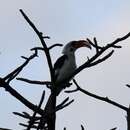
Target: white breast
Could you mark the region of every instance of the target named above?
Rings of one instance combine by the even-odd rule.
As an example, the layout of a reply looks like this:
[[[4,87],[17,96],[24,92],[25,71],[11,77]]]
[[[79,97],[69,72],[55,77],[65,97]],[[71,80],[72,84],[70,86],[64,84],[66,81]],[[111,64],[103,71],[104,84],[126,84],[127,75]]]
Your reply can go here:
[[[63,66],[61,66],[63,67],[58,70],[57,71],[58,74],[57,81],[55,82],[59,83],[60,81],[60,83],[67,79],[69,76],[73,74],[76,68],[75,56],[74,55],[70,55],[66,61],[65,61]]]

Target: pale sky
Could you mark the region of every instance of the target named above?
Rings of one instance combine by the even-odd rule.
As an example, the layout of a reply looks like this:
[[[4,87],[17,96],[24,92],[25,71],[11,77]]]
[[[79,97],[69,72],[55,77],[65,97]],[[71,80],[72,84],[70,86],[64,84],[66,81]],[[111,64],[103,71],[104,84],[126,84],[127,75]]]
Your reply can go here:
[[[51,45],[54,43],[60,43],[65,44],[72,40],[84,39],[87,37],[91,39],[95,36],[101,45],[104,45],[111,42],[117,38],[122,36],[130,32],[130,1],[128,0],[89,0],[55,0],[55,2],[48,0],[10,0],[12,1],[5,0],[1,0],[0,5],[0,15],[1,19],[0,24],[0,57],[1,61],[0,68],[0,77],[4,76],[10,72],[24,61],[20,56],[29,56],[30,52],[29,49],[37,46],[41,46],[37,37],[21,15],[18,9],[22,8],[43,34],[51,36],[51,40],[47,40],[47,44]],[[130,63],[129,59],[130,51],[130,38],[118,44],[122,45],[122,49],[117,49],[112,57],[103,63],[89,69],[86,69],[76,76],[78,83],[85,89],[98,95],[106,96],[113,100],[126,106],[129,106],[130,100],[129,102],[130,89],[124,86],[125,84],[130,83],[130,68],[129,70]],[[57,129],[61,130],[65,127],[69,130],[73,129],[80,130],[80,126],[82,123],[87,130],[108,130],[114,127],[118,127],[118,130],[126,130],[126,118],[125,120],[126,113],[118,108],[106,103],[97,100],[87,96],[79,92],[67,95],[63,93],[59,96],[58,101],[59,103],[68,96],[72,99],[75,99],[75,102],[63,110],[57,113]],[[16,111],[20,112],[25,111],[30,112],[23,104],[18,101],[2,88],[0,90],[0,101],[1,105],[0,114],[0,127],[12,128],[14,130],[19,130],[24,129],[17,124],[23,121],[23,119],[12,114],[12,112]],[[45,58],[41,52],[39,58],[34,59],[20,74],[21,77],[30,78],[37,80],[49,80],[48,70]],[[39,100],[43,89],[41,86],[31,85],[15,80],[11,84],[17,91],[36,104]],[[88,56],[93,56],[94,51],[87,50],[82,48],[76,52],[77,62],[78,65],[84,63]],[[53,63],[61,54],[62,48],[55,48],[52,52]],[[46,93],[46,100],[49,95],[49,90]]]

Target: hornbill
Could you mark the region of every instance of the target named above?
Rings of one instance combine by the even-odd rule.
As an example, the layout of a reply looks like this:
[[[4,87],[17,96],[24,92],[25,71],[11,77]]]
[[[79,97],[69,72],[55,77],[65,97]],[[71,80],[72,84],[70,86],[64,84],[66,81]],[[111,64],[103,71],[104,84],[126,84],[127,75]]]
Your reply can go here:
[[[71,75],[73,74],[77,67],[76,65],[75,56],[75,52],[78,48],[82,47],[86,47],[90,49],[91,49],[91,46],[89,42],[85,40],[79,40],[77,41],[72,41],[65,45],[65,47],[63,49],[62,53],[63,55],[58,59],[57,60],[54,65],[55,78],[56,94],[57,95],[59,94],[61,90],[65,88],[67,84],[65,83],[68,83],[71,79],[72,78]]]

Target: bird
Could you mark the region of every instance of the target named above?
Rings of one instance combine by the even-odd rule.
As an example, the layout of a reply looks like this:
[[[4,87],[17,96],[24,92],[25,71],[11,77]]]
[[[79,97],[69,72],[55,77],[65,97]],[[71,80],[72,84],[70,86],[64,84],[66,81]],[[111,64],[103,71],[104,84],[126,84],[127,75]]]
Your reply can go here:
[[[59,94],[66,86],[65,84],[67,80],[67,84],[72,78],[71,75],[73,74],[77,67],[76,62],[75,56],[75,52],[78,48],[82,47],[86,47],[90,49],[91,49],[91,44],[86,40],[79,40],[77,41],[71,41],[65,45],[62,51],[62,55],[63,54],[60,58],[58,58],[54,65],[54,69],[55,81],[55,85],[57,90],[56,91],[57,95],[59,95]]]

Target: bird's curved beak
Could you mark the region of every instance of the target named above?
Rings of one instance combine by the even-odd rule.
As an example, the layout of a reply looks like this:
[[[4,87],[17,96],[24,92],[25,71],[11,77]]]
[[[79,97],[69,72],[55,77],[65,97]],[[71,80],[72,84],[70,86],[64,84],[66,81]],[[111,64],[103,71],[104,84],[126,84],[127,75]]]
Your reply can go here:
[[[75,48],[86,47],[90,49],[92,49],[91,44],[86,40],[81,40],[77,41],[77,44],[75,44]]]

